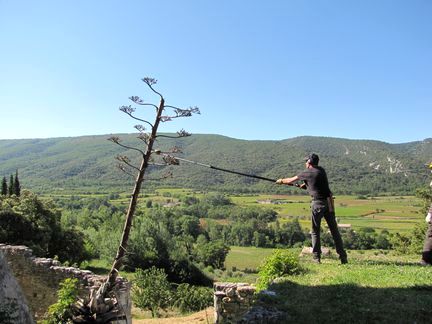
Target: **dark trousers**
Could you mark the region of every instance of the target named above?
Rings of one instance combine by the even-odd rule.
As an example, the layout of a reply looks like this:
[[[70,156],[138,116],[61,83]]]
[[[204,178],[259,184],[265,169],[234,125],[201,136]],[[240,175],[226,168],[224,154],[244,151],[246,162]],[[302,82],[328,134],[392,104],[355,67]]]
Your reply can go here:
[[[423,249],[422,256],[422,260],[430,264],[432,264],[432,224],[430,223],[429,222],[428,227],[426,233]]]
[[[335,244],[336,250],[339,255],[340,259],[346,259],[347,255],[343,247],[343,242],[337,226],[337,224],[334,212],[330,212],[327,200],[313,200],[311,205],[312,213],[312,229],[311,233],[312,243],[312,251],[315,259],[320,259],[321,253],[320,231],[320,227],[322,218],[326,220]]]

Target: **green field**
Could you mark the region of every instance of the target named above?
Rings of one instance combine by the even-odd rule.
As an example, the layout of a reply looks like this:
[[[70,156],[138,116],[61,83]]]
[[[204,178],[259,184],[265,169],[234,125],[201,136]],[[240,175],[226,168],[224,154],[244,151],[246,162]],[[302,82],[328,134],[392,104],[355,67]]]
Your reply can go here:
[[[225,268],[229,270],[236,269],[242,271],[247,269],[252,270],[256,270],[264,259],[270,255],[275,249],[264,248],[248,247],[244,247],[232,246],[230,251],[225,261]]]
[[[419,213],[423,203],[419,199],[413,196],[391,196],[366,198],[361,198],[353,196],[337,196],[335,200],[336,216],[339,224],[346,224],[355,230],[364,227],[371,227],[377,230],[387,230],[391,232],[409,232],[417,222],[423,222],[423,217]],[[310,228],[310,197],[293,195],[228,195],[233,203],[240,206],[252,206],[272,209],[278,212],[279,222],[286,222],[298,217],[301,226],[306,230]],[[148,192],[144,190],[140,197],[140,204],[144,205],[147,200],[151,200],[155,204],[163,206],[175,202],[186,196],[193,196],[199,199],[203,197],[205,193],[188,189],[170,188],[164,188]],[[43,195],[47,197],[61,199],[70,199],[71,195],[84,198],[104,198],[109,196],[108,194],[63,193],[59,194]],[[120,193],[117,198],[109,200],[115,205],[126,207],[129,203],[129,193]]]
[[[362,199],[351,196],[337,196],[335,200],[336,216],[339,224],[346,224],[351,225],[353,229],[364,227],[371,227],[378,230],[386,229],[391,232],[405,232],[411,230],[416,223],[424,220],[419,213],[421,206],[421,202],[418,198],[411,196],[381,197]],[[310,197],[306,196],[258,195],[260,196],[232,196],[231,198],[234,203],[245,206],[260,206],[273,209],[277,211],[281,221],[287,221],[297,217],[304,228],[309,228],[310,206]]]

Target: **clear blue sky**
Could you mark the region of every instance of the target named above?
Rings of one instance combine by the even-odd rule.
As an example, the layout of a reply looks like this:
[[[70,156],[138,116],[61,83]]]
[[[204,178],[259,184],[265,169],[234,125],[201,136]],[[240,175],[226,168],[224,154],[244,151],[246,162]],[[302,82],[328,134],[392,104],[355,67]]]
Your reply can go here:
[[[132,1],[104,0],[44,1],[0,0],[0,139],[21,138],[40,138],[134,132],[135,122],[119,111],[118,106],[129,104],[128,96],[136,95],[153,99],[140,79],[148,75],[158,80],[157,88],[171,105],[185,107],[197,105],[201,110],[201,115],[164,124],[160,130],[171,132],[183,128],[192,133],[219,134],[242,139],[277,140],[306,135],[379,140],[392,143],[400,143],[421,140],[432,136],[432,1],[428,0],[259,0],[182,0]]]

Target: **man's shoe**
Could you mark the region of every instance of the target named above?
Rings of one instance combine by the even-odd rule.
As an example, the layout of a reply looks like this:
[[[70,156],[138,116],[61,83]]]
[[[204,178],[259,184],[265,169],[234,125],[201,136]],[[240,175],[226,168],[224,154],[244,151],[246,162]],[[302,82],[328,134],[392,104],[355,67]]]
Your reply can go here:
[[[418,263],[422,266],[431,266],[432,264],[425,261],[426,260],[422,260]]]
[[[316,263],[320,264],[321,262],[319,258],[314,258],[311,260],[315,263]]]
[[[347,264],[348,262],[347,258],[345,257],[344,257],[340,259],[341,264]]]

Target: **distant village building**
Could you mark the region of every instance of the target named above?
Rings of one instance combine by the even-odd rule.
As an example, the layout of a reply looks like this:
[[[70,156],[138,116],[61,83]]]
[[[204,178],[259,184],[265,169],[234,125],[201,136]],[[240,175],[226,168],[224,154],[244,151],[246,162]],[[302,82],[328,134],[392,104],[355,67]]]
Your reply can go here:
[[[182,204],[179,202],[168,202],[164,204],[163,203],[163,207],[174,207],[179,206]]]
[[[266,199],[264,200],[257,200],[257,203],[260,204],[284,204],[288,203],[287,201],[283,200],[278,200]]]
[[[270,199],[265,199],[267,200],[257,200],[257,203],[260,204],[271,204],[274,202]]]

